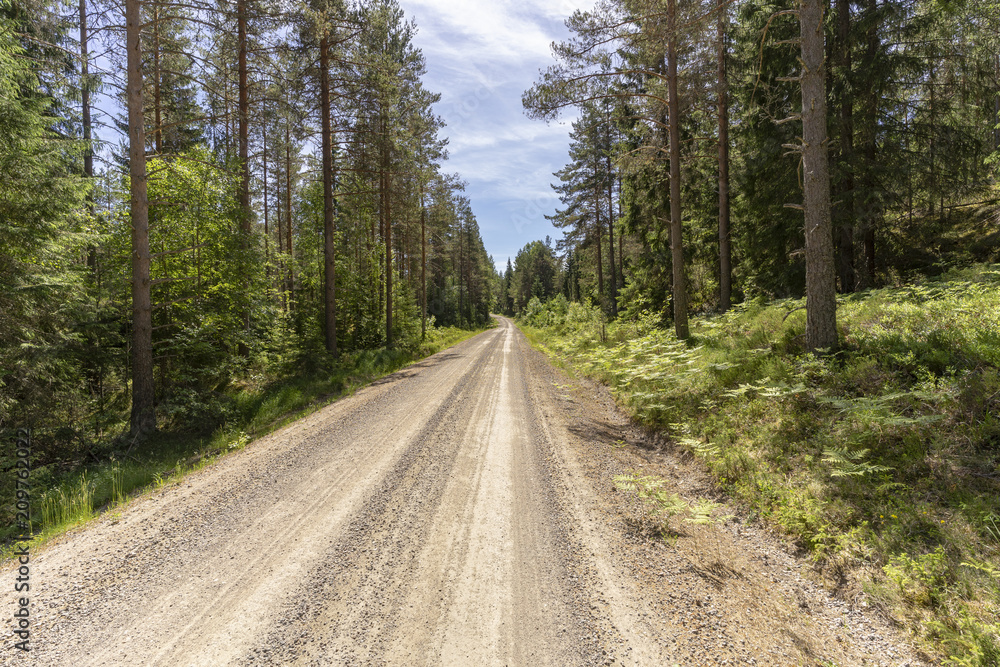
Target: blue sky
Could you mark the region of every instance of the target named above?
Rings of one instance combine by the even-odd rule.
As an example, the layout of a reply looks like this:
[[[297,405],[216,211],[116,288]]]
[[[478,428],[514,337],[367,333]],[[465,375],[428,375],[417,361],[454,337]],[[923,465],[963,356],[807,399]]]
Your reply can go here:
[[[426,58],[427,72],[423,80],[427,88],[442,95],[435,109],[448,125],[443,132],[449,139],[449,159],[442,165],[446,172],[459,174],[469,183],[465,193],[470,199],[488,251],[501,271],[525,243],[550,235],[555,239],[562,235],[543,217],[554,212],[559,202],[550,186],[555,179],[552,175],[566,164],[571,115],[549,124],[526,118],[521,105],[521,94],[537,79],[539,70],[554,63],[550,50],[551,41],[564,39],[568,34],[562,22],[574,9],[590,5],[569,0],[536,1],[500,0],[484,3],[461,0],[399,0],[408,18],[416,22],[418,32],[414,41]]]
[[[562,236],[543,216],[552,214],[559,203],[551,187],[554,172],[562,169],[567,160],[570,127],[575,111],[549,124],[525,117],[520,95],[536,81],[539,71],[554,63],[549,44],[569,36],[563,22],[576,8],[590,8],[593,0],[493,0],[489,3],[466,0],[399,0],[407,18],[417,23],[415,43],[425,55],[427,71],[423,81],[428,89],[442,95],[435,109],[447,124],[442,133],[449,138],[449,159],[442,165],[445,172],[459,174],[468,184],[465,194],[469,197],[487,249],[501,272],[524,244],[549,235],[556,239]],[[97,96],[98,109],[118,111],[116,98]]]

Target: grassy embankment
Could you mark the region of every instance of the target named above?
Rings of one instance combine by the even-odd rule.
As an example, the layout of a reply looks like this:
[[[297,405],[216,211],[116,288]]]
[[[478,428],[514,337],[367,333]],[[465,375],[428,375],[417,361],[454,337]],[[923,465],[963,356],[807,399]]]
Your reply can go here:
[[[606,383],[636,418],[669,434],[675,443],[701,459],[721,488],[759,517],[789,535],[819,563],[831,581],[860,581],[873,598],[910,630],[923,649],[953,665],[1000,665],[1000,266],[983,266],[947,273],[939,280],[842,297],[837,317],[843,348],[832,356],[804,354],[804,301],[751,302],[724,315],[694,318],[689,342],[680,342],[653,318],[607,324],[603,334],[598,312],[558,299],[546,305],[532,303],[520,320],[531,341],[576,370]]]
[[[304,416],[365,385],[423,358],[467,339],[480,332],[453,328],[430,329],[425,341],[390,350],[374,350],[346,353],[336,360],[325,357],[314,361],[313,368],[290,375],[257,378],[232,387],[226,392],[225,422],[212,433],[202,434],[191,426],[161,431],[131,447],[121,441],[107,446],[113,449],[95,461],[94,457],[74,464],[56,464],[34,468],[31,473],[33,524],[38,545],[105,512],[112,512],[132,494],[171,482],[229,452],[245,447],[250,441]],[[8,475],[0,487],[4,509],[0,541],[15,536],[14,519],[13,477]],[[2,561],[10,550],[9,546],[3,549]]]

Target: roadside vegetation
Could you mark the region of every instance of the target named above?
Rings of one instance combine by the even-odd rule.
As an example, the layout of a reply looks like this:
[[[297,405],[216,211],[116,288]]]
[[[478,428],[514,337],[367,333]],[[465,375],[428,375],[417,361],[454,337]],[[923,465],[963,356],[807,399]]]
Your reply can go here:
[[[693,317],[690,340],[680,342],[658,316],[643,313],[608,323],[600,310],[557,296],[545,303],[533,298],[518,321],[534,344],[581,373],[606,383],[637,420],[669,435],[676,445],[702,460],[719,486],[762,520],[787,534],[820,565],[830,584],[845,593],[858,583],[890,614],[910,629],[919,646],[951,665],[1000,665],[1000,265],[977,265],[913,283],[839,296],[838,318],[841,348],[831,355],[804,352],[804,300],[746,301],[725,314]]]
[[[250,375],[250,379],[216,393],[190,396],[188,402],[166,406],[175,419],[149,438],[134,440],[124,437],[102,441],[83,441],[73,429],[36,432],[32,450],[36,461],[31,470],[32,498],[32,523],[38,540],[43,542],[105,512],[114,512],[130,495],[169,483],[227,453],[244,447],[250,442],[373,381],[483,331],[446,327],[429,329],[426,339],[393,349],[363,350],[342,354],[337,360],[325,354],[298,354],[287,359],[276,359],[273,366]],[[3,477],[0,488],[0,507],[3,511],[0,540],[4,543],[17,534],[14,525],[14,495],[12,478]],[[14,452],[2,452],[5,467],[11,466]],[[127,428],[127,415],[122,415],[121,429]],[[72,449],[74,456],[64,455]]]

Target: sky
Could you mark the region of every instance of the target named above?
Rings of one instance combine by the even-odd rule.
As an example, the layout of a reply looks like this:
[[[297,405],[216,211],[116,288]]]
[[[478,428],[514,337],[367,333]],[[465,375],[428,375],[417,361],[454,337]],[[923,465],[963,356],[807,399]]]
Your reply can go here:
[[[553,43],[569,36],[563,22],[574,10],[591,8],[594,0],[399,0],[408,20],[416,22],[415,44],[422,52],[426,60],[425,88],[442,95],[434,110],[447,123],[441,134],[449,138],[448,158],[441,167],[445,173],[456,173],[468,184],[464,194],[469,198],[486,247],[500,272],[505,269],[508,257],[513,261],[519,249],[532,240],[561,238],[561,231],[554,228],[544,216],[553,214],[560,203],[550,185],[556,181],[553,173],[563,168],[568,160],[569,132],[576,113],[571,109],[554,122],[527,119],[520,97],[538,79],[539,71],[555,63],[549,46]],[[113,107],[117,104],[109,97],[105,102]]]
[[[588,0],[494,0],[486,3],[467,0],[399,0],[408,18],[417,24],[414,42],[426,59],[425,87],[442,95],[434,110],[447,123],[442,133],[449,138],[449,159],[443,163],[443,172],[459,174],[468,184],[465,194],[470,200],[487,250],[501,272],[526,243],[550,235],[554,240],[561,237],[561,231],[553,228],[545,216],[554,213],[559,202],[550,184],[556,181],[553,175],[567,163],[572,114],[550,123],[526,118],[520,96],[537,80],[539,71],[554,63],[549,44],[569,36],[563,22],[576,8],[588,8]]]

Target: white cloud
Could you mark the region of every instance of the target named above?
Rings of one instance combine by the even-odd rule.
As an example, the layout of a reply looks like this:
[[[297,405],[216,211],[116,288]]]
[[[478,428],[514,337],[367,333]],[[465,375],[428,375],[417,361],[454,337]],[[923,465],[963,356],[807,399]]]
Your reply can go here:
[[[539,71],[553,64],[550,42],[567,38],[563,20],[578,7],[573,0],[544,1],[514,0],[478,4],[464,0],[399,0],[408,18],[414,19],[419,30],[414,42],[424,53],[427,63],[426,86],[442,95],[435,108],[448,124],[443,133],[449,137],[449,160],[442,166],[446,172],[458,172],[469,184],[465,194],[469,196],[487,247],[499,265],[505,266],[507,255],[513,257],[526,242],[558,234],[543,216],[554,212],[558,202],[550,185],[556,179],[551,175],[563,167],[567,159],[569,122],[549,124],[525,117],[520,95],[535,82]]]
[[[487,58],[492,62],[518,63],[534,59],[548,57],[552,36],[546,29],[551,10],[540,10],[522,2],[470,2],[462,0],[407,0],[404,6],[416,21],[419,29],[432,39],[424,50],[429,54],[437,55],[443,58],[470,61]]]

